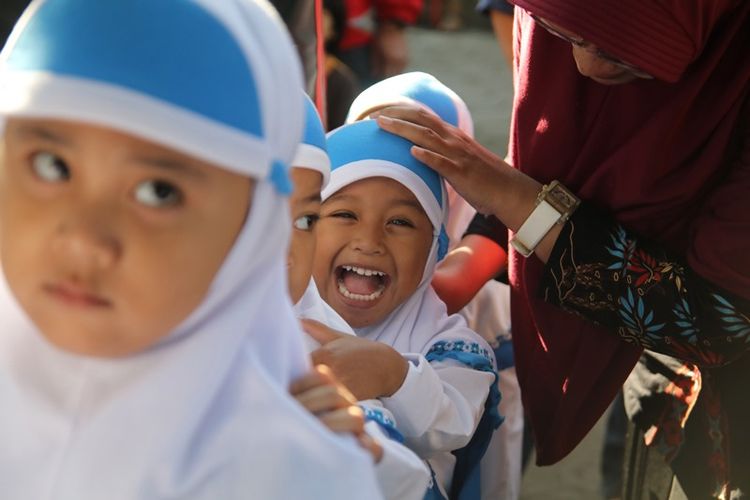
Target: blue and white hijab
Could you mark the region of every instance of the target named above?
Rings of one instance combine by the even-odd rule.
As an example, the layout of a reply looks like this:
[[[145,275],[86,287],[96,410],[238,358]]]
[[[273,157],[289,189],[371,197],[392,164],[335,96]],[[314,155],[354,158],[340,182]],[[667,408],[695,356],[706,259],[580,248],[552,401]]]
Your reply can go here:
[[[349,499],[353,490],[362,498],[380,498],[370,458],[353,441],[334,436],[287,394],[289,382],[310,368],[300,330],[287,297],[285,249],[290,231],[286,193],[288,186],[287,170],[303,131],[302,77],[294,48],[276,13],[263,0],[35,0],[21,18],[0,57],[0,123],[10,116],[64,119],[108,127],[150,140],[257,180],[250,214],[200,306],[153,348],[124,358],[108,359],[79,356],[57,349],[47,342],[15,300],[0,272],[0,489],[4,498],[82,500],[301,498]]]
[[[429,360],[431,356],[462,358],[458,353],[465,352],[478,364],[482,358],[487,369],[493,370],[494,359],[489,346],[474,332],[467,327],[460,315],[448,315],[444,304],[431,287],[431,281],[438,261],[444,257],[449,245],[444,226],[448,211],[445,183],[436,172],[414,158],[409,151],[413,143],[380,129],[375,121],[367,120],[342,126],[328,135],[328,148],[332,166],[331,180],[321,195],[324,201],[339,190],[359,180],[375,177],[386,177],[399,182],[414,194],[433,226],[433,241],[418,288],[410,297],[379,324],[354,329],[357,335],[389,344],[399,352],[425,354]]]
[[[369,87],[359,94],[352,103],[345,122],[350,123],[364,119],[373,112],[383,107],[395,105],[413,105],[436,115],[442,120],[460,129],[472,138],[474,134],[473,121],[469,110],[462,98],[432,75],[422,72],[411,72],[394,76],[378,82]]]
[[[291,164],[293,168],[301,168],[313,170],[322,174],[323,178],[322,187],[324,188],[329,182],[331,170],[331,165],[327,150],[325,131],[315,105],[310,98],[305,95],[305,121],[303,139],[297,150],[295,157]],[[294,306],[295,313],[299,319],[312,319],[320,322],[340,332],[355,335],[349,324],[321,298],[314,280],[312,278],[304,294]],[[305,335],[306,344],[311,351],[320,346],[310,337]]]
[[[445,122],[461,130],[470,137],[474,136],[473,120],[468,107],[459,95],[432,75],[422,72],[411,72],[394,76],[373,84],[357,96],[350,107],[346,122],[350,123],[367,118],[372,112],[384,107],[395,105],[406,105],[415,106],[435,115]],[[476,212],[449,184],[446,189],[451,212],[445,226],[452,245],[459,242]]]

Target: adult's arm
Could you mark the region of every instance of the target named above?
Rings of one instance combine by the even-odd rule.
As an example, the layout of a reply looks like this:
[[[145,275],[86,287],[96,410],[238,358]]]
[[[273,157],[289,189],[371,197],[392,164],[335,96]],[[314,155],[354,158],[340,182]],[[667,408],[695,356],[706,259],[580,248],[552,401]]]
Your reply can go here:
[[[690,245],[685,256],[674,256],[658,244],[649,242],[617,225],[606,211],[584,206],[564,225],[557,225],[543,238],[532,257],[548,264],[543,292],[546,299],[608,328],[619,335],[652,350],[706,366],[721,365],[747,352],[750,342],[750,246],[746,235],[750,234],[750,143],[746,119],[740,134],[743,145],[731,168],[731,174],[708,197],[692,228]],[[462,196],[480,212],[493,214],[515,233],[533,209],[542,184],[505,163],[502,159],[456,129],[416,110],[394,107],[382,111],[378,120],[382,128],[405,137],[415,143],[411,153],[444,176]],[[617,263],[602,258],[611,251],[625,254],[618,274],[609,273]]]

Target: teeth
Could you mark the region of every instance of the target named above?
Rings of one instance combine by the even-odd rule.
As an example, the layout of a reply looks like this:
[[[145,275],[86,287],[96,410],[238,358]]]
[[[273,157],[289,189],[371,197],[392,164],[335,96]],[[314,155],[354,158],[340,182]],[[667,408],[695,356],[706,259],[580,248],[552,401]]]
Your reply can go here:
[[[339,281],[338,284],[338,288],[340,293],[347,298],[354,300],[365,301],[371,301],[379,298],[382,294],[385,288],[381,286],[378,290],[368,295],[364,295],[352,293],[344,286],[343,282]]]
[[[380,271],[362,268],[361,267],[345,265],[346,266],[342,266],[343,269],[350,272],[354,272],[360,275],[367,276],[377,276],[382,277],[386,275],[385,273]]]

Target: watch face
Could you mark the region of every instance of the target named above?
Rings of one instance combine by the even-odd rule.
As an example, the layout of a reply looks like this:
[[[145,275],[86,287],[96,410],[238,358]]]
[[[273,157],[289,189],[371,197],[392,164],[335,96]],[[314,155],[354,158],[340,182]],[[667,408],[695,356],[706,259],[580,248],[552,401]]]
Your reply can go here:
[[[545,197],[546,201],[562,214],[568,214],[578,206],[580,200],[576,197],[558,182],[554,182],[550,187]]]

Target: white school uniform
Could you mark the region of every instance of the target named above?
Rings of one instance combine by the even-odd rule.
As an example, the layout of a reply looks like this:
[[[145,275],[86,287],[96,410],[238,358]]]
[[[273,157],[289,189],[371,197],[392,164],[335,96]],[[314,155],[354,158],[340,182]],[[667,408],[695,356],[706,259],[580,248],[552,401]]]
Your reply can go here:
[[[448,316],[444,305],[429,285],[438,260],[444,256],[448,245],[444,224],[447,217],[447,205],[443,182],[436,173],[414,159],[410,152],[411,143],[381,130],[375,122],[367,120],[344,126],[329,134],[328,145],[332,163],[331,181],[322,193],[324,200],[351,183],[369,177],[387,177],[399,182],[412,191],[433,225],[433,244],[418,288],[405,302],[379,324],[354,329],[357,336],[390,344],[410,362],[404,384],[390,397],[380,398],[386,408],[392,412],[408,446],[428,461],[444,494],[449,490],[455,461],[450,452],[468,444],[478,425],[495,378],[493,354],[488,344],[466,326],[465,320],[457,315]]]
[[[72,354],[50,344],[17,302],[0,272],[0,497],[8,500],[325,499],[380,498],[370,457],[354,441],[331,434],[288,394],[288,384],[310,368],[286,289],[284,249],[289,235],[286,171],[302,132],[301,74],[292,43],[269,4],[254,0],[42,0],[33,2],[20,21],[0,57],[0,118],[12,116],[64,119],[104,126],[145,138],[257,180],[247,220],[200,305],[156,345],[122,358],[99,358]]]
[[[376,472],[381,491],[387,500],[423,500],[430,477],[426,467],[418,456],[402,444],[403,438],[397,429],[397,424],[392,415],[378,399],[357,402],[365,413],[366,418],[365,431],[379,442],[383,450],[382,459],[376,464]],[[323,175],[323,186],[327,185],[330,175],[330,161],[327,155],[325,133],[314,105],[310,99],[306,97],[306,118],[304,138],[292,163],[293,167],[315,170]],[[311,279],[306,291],[294,307],[297,318],[316,320],[339,332],[354,335],[354,331],[319,295],[315,282]],[[310,353],[320,346],[312,337],[305,334],[305,342]]]

